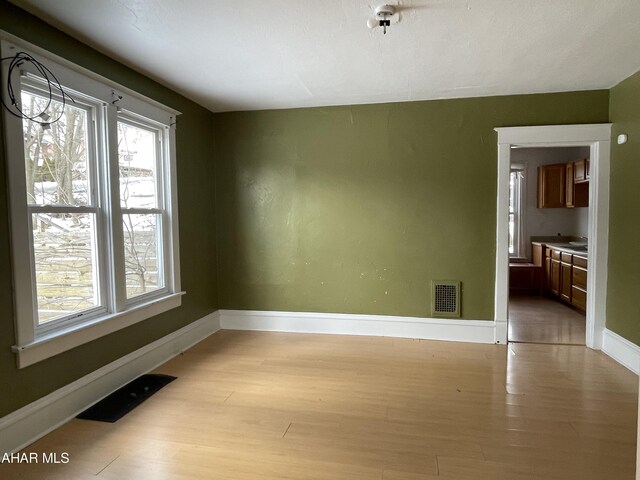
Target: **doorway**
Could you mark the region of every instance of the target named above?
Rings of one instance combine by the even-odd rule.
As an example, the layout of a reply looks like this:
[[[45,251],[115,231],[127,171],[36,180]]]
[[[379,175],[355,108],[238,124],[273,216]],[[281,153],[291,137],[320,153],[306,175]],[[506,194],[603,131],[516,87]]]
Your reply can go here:
[[[598,124],[594,125],[573,125],[518,127],[497,128],[498,138],[498,161],[497,204],[495,308],[495,343],[508,343],[509,301],[509,187],[513,148],[584,147],[588,148],[591,165],[590,180],[588,190],[590,200],[588,214],[589,259],[587,271],[585,309],[586,313],[585,336],[585,343],[589,348],[600,349],[602,345],[602,334],[604,330],[606,291],[606,265],[608,249],[609,183],[610,124]]]
[[[513,147],[511,151],[509,193],[509,275],[508,342],[585,345],[586,318],[583,301],[586,295],[586,267],[588,263],[589,157],[590,147]]]

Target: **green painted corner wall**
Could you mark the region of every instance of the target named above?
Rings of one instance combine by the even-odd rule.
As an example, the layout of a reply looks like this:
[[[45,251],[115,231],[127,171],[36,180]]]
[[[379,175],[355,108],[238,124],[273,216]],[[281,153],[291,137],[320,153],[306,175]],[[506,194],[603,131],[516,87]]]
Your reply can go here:
[[[553,94],[493,97],[404,103],[215,114],[216,144],[216,201],[218,206],[219,297],[220,308],[379,314],[430,317],[430,280],[453,279],[462,281],[462,318],[467,319],[492,319],[494,300],[497,154],[494,127],[548,124],[598,123],[609,121],[609,91],[593,91]]]
[[[610,93],[610,119],[613,124],[611,160],[610,199],[610,214],[607,304],[607,328],[640,346],[640,256],[634,254],[639,244],[640,232],[640,71],[613,88]],[[618,145],[615,138],[622,133],[628,134],[628,142],[623,145]]]
[[[0,312],[0,392],[0,417],[45,395],[89,373],[94,370],[216,310],[217,306],[215,221],[213,185],[214,173],[211,136],[213,116],[209,111],[73,39],[4,0],[0,0],[0,29],[15,35],[182,112],[178,120],[177,139],[177,159],[182,287],[187,291],[181,307],[24,369],[17,370],[15,357],[10,348],[14,340],[13,303],[6,175],[6,159],[0,135]]]

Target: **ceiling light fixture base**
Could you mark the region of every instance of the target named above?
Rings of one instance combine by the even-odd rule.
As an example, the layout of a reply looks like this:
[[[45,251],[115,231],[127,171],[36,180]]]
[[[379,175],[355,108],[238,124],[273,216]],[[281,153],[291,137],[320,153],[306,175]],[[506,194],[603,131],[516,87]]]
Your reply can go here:
[[[377,18],[385,20],[396,13],[396,8],[392,5],[384,4],[386,5],[382,5],[378,6],[375,10],[375,13]]]

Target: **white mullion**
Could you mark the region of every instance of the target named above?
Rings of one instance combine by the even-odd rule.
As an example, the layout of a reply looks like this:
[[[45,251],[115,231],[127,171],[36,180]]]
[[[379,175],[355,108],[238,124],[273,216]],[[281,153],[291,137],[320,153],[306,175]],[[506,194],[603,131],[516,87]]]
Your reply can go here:
[[[120,198],[119,175],[118,142],[118,133],[117,128],[118,116],[116,107],[111,104],[105,107],[107,128],[107,147],[104,165],[107,181],[105,182],[106,210],[107,222],[109,226],[110,237],[110,253],[109,257],[111,270],[111,287],[112,299],[110,311],[121,312],[126,308],[126,280],[123,230],[122,221],[122,211]]]
[[[94,293],[99,296],[99,305],[109,312],[112,296],[110,289],[110,267],[108,259],[109,244],[107,234],[109,229],[105,219],[104,207],[106,203],[101,194],[103,190],[100,180],[103,176],[100,172],[101,161],[104,157],[104,147],[106,138],[105,125],[106,118],[104,104],[94,105],[91,112],[92,116],[89,131],[90,144],[95,147],[87,150],[88,158],[88,167],[87,178],[89,186],[89,200],[95,211],[93,221],[95,230],[94,235],[95,248],[93,252],[93,261],[96,266],[93,272],[93,280],[97,287]]]

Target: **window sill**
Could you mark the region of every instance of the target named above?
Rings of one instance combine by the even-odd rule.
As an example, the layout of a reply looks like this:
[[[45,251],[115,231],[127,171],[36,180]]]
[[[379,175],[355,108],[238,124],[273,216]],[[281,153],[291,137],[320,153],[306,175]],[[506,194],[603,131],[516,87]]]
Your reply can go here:
[[[511,256],[509,258],[509,263],[528,263],[529,261],[529,259],[527,257]]]
[[[187,292],[179,292],[135,306],[126,311],[106,315],[85,323],[56,331],[43,336],[28,344],[12,346],[12,350],[17,354],[18,368],[23,368],[51,357],[139,322],[177,307],[181,305],[181,297]]]

